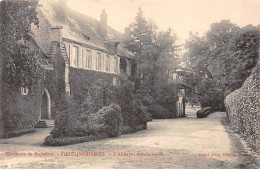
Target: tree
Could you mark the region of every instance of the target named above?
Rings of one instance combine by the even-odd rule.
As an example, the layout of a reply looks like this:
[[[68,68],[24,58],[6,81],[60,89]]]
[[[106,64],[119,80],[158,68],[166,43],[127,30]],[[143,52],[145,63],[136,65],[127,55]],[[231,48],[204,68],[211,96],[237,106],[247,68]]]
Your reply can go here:
[[[153,92],[156,86],[158,79],[164,78],[164,82],[167,81],[167,70],[170,70],[176,68],[176,64],[177,60],[174,58],[176,54],[175,47],[174,45],[176,40],[176,37],[169,28],[167,31],[158,31],[157,26],[150,21],[146,20],[143,15],[143,11],[139,8],[134,22],[130,26],[130,33],[131,37],[129,39],[125,40],[126,48],[133,52],[138,62],[138,70],[143,74],[142,80],[143,86],[151,92]]]
[[[186,43],[187,53],[185,54],[186,58],[186,67],[191,71],[190,74],[185,77],[185,82],[190,85],[192,89],[188,90],[188,95],[191,99],[195,99],[199,101],[203,107],[209,106],[224,110],[224,99],[227,94],[242,86],[243,82],[249,75],[257,60],[259,41],[259,28],[248,26],[241,29],[236,25],[226,20],[224,20],[217,23],[212,24],[210,29],[204,37],[199,37],[198,34],[190,34],[190,39]]]
[[[33,80],[38,76],[39,66],[38,52],[31,49],[29,43],[31,39],[32,35],[31,28],[31,24],[38,25],[38,22],[36,8],[38,4],[38,1],[2,1],[1,3],[3,10],[4,23],[3,32],[3,42],[4,52],[3,52],[5,64],[4,75],[6,81],[9,88],[13,88],[14,90],[23,86],[27,87],[31,85]]]
[[[175,106],[177,93],[176,85],[169,85],[168,80],[168,75],[169,71],[176,69],[178,65],[178,62],[176,58],[176,47],[175,45],[176,37],[170,28],[166,31],[159,31],[156,25],[150,21],[146,20],[141,9],[139,8],[134,22],[130,26],[130,36],[125,40],[125,44],[127,49],[134,53],[138,63],[138,71],[142,74],[141,81],[141,86],[136,88],[144,88],[148,93],[142,96],[141,98],[144,102],[147,97],[152,98],[158,106],[166,106],[159,109],[168,109],[167,115],[171,113],[172,114],[168,116],[174,116],[174,111],[170,108]],[[167,100],[174,97],[171,102]],[[168,97],[162,96],[167,95]],[[173,89],[168,89],[171,87]]]

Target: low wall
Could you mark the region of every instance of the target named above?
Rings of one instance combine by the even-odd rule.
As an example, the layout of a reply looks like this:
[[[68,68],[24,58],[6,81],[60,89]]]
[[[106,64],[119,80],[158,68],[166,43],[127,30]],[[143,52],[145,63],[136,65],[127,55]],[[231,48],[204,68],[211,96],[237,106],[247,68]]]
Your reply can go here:
[[[230,121],[230,125],[233,130],[237,133],[241,134],[250,147],[257,152],[260,152],[260,96],[259,98],[260,90],[260,84],[259,80],[260,76],[260,63],[258,63],[256,67],[253,71],[251,75],[246,80],[241,88],[237,90],[226,96],[225,100],[225,104],[229,121]]]

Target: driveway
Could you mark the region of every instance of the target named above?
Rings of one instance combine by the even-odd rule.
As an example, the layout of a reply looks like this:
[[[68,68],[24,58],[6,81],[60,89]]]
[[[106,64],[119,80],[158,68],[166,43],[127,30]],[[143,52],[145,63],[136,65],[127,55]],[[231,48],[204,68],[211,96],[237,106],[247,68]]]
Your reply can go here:
[[[255,159],[245,150],[240,138],[235,134],[228,130],[224,124],[225,113],[218,112],[211,114],[209,118],[199,119],[190,114],[188,117],[176,119],[154,120],[148,124],[148,129],[131,134],[123,135],[119,137],[60,147],[47,147],[42,145],[43,139],[51,129],[37,129],[36,133],[26,135],[14,138],[0,140],[0,168],[125,168],[214,168],[259,168]]]

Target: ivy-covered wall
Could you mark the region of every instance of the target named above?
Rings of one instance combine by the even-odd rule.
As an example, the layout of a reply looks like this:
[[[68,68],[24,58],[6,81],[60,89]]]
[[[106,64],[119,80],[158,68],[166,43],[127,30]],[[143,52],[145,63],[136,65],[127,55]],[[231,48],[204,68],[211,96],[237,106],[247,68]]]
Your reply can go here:
[[[56,88],[57,80],[56,70],[45,70],[43,67],[39,73],[41,80],[33,80],[32,84],[29,88],[29,95],[21,95],[21,90],[19,89],[14,90],[5,85],[4,92],[3,97],[5,97],[3,104],[4,105],[3,122],[4,137],[10,137],[30,132],[32,132],[35,124],[40,118],[41,108],[42,95],[43,95],[45,89],[47,89],[50,95],[51,99],[51,108],[52,114],[55,114],[55,101],[57,96],[57,92]],[[36,51],[40,51],[39,55],[39,59],[48,58],[44,54],[35,43],[33,40],[30,45],[31,48]],[[56,62],[54,65],[58,64]],[[4,80],[1,81],[5,82]]]
[[[71,89],[71,94],[77,93],[79,88],[80,90],[81,88],[89,85],[95,82],[99,79],[101,79],[111,85],[113,84],[113,77],[117,76],[114,74],[90,70],[79,69],[71,67],[70,68],[69,77],[69,81]]]
[[[255,151],[260,152],[260,95],[260,63],[258,62],[257,66],[253,71],[249,78],[247,78],[242,87],[228,95],[225,100],[225,104],[229,121],[230,121],[230,125],[232,129],[236,132],[241,134],[245,140]]]

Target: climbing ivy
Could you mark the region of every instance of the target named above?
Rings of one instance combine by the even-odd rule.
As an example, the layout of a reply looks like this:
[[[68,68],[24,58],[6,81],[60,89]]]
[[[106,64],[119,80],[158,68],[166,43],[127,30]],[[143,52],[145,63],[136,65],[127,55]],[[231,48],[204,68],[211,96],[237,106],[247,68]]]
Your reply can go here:
[[[39,52],[31,48],[30,43],[31,39],[33,35],[31,31],[31,25],[33,24],[38,26],[38,22],[36,8],[39,2],[35,0],[33,1],[1,1],[3,20],[3,32],[4,58],[5,62],[4,71],[5,80],[9,88],[17,89],[22,86],[29,87],[32,83],[33,80],[39,77],[40,65],[39,57]]]

